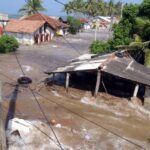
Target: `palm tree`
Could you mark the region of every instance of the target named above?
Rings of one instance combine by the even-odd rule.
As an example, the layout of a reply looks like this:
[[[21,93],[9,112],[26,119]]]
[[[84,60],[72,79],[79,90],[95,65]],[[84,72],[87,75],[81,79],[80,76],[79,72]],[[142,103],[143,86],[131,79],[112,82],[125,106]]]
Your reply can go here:
[[[46,10],[42,5],[42,0],[27,0],[26,3],[19,11],[20,12],[24,14],[27,14],[28,16],[36,13],[40,11],[45,11]]]

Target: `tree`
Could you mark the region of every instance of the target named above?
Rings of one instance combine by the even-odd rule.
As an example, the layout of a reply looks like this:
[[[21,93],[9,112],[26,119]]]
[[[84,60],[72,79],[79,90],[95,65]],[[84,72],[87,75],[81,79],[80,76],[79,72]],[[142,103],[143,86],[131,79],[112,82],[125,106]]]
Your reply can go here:
[[[19,12],[24,14],[31,15],[41,11],[45,11],[46,10],[42,5],[42,0],[27,0],[26,4],[19,10]]]
[[[117,3],[113,3],[113,0],[110,0],[110,3],[104,2],[104,0],[73,0],[69,2],[67,2],[69,3],[65,5],[64,10],[68,13],[82,13],[84,15],[89,16],[93,16],[91,17],[95,16],[104,15],[108,15],[112,14],[113,11],[115,15],[120,15],[121,7],[119,2]]]
[[[139,16],[141,16],[146,17],[150,19],[150,0],[144,0],[140,6],[139,7]]]
[[[76,34],[79,30],[81,28],[82,24],[79,20],[71,16],[68,16],[67,21],[70,26],[69,28],[69,32],[72,34]]]

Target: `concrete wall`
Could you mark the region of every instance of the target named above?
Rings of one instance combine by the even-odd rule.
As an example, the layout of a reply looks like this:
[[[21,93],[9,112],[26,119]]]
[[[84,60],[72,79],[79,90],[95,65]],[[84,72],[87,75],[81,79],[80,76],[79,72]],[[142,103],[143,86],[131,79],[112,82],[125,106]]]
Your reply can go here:
[[[34,35],[32,34],[23,33],[19,33],[5,32],[5,34],[12,36],[14,36],[19,43],[22,44],[29,45],[33,45],[34,43]]]
[[[5,32],[5,34],[12,36],[14,36],[20,44],[31,45],[35,44],[35,37],[37,37],[37,39],[36,43],[39,44],[42,42],[48,41],[52,40],[55,34],[55,31],[51,29],[51,28],[47,26],[44,32],[44,24],[42,27],[38,29],[35,33],[31,34],[27,33],[17,33],[9,32]],[[41,32],[40,30],[41,28]]]
[[[49,27],[46,28],[46,33],[49,34],[50,34],[50,36],[51,40],[52,40],[55,34],[55,31],[53,30]]]

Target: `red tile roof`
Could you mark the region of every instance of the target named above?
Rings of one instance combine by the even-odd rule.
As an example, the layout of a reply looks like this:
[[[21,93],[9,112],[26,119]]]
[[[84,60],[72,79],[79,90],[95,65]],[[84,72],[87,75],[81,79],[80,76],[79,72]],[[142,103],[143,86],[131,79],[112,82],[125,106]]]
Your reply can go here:
[[[9,22],[7,26],[6,26],[4,31],[6,32],[10,32],[23,33],[33,33],[42,26],[45,22],[45,21],[40,20],[36,21],[26,20],[13,20]]]
[[[22,20],[43,20],[47,22],[53,29],[56,29],[62,27],[67,27],[69,26],[65,24],[60,22],[61,21],[59,21],[48,16],[43,14],[38,13],[33,15],[32,15],[25,18]]]

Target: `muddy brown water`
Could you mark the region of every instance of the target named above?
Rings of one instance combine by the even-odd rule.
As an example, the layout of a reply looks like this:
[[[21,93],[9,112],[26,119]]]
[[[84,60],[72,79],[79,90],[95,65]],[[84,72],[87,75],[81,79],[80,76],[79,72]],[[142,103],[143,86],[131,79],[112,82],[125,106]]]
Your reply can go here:
[[[29,47],[23,46],[20,49],[17,53],[18,57],[21,61],[21,63],[27,75],[33,79],[31,87],[34,91],[37,98],[49,121],[55,120],[56,124],[61,124],[60,129],[53,123],[53,127],[59,140],[65,149],[72,150],[117,150],[124,150],[143,149],[141,148],[150,149],[150,113],[145,110],[142,106],[138,106],[133,104],[125,98],[121,98],[110,95],[101,91],[96,99],[91,94],[91,90],[87,89],[86,90],[73,87],[69,88],[69,93],[66,92],[63,86],[55,85],[46,87],[42,81],[48,76],[43,73],[44,70],[48,68],[52,69],[72,58],[78,54],[73,51],[69,52],[68,56],[66,56],[68,50],[70,49],[61,40],[57,48],[51,46],[57,44],[54,42],[49,45],[45,45]],[[44,118],[34,98],[29,89],[21,86],[17,87],[15,85],[18,77],[22,75],[15,58],[13,54],[8,54],[4,55],[0,55],[0,72],[5,75],[0,74],[0,78],[3,82],[3,107],[5,114],[4,118],[8,119],[12,117],[16,117],[28,120],[39,120],[47,123]],[[89,41],[92,37],[87,38],[86,36],[84,45],[80,44],[84,41],[80,41],[79,46],[83,47],[83,53],[87,50],[87,45],[85,41]],[[40,143],[33,141],[32,145],[36,144],[36,149],[42,149]],[[56,146],[55,148],[50,144],[48,149],[61,149]],[[23,145],[21,148],[27,149]],[[43,98],[37,92],[44,96]],[[76,38],[72,41],[76,42]],[[45,144],[43,140],[41,144]],[[24,51],[20,50],[24,48]],[[55,53],[56,49],[58,53]],[[63,78],[61,78],[62,82]]]

